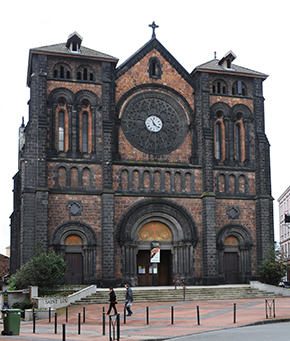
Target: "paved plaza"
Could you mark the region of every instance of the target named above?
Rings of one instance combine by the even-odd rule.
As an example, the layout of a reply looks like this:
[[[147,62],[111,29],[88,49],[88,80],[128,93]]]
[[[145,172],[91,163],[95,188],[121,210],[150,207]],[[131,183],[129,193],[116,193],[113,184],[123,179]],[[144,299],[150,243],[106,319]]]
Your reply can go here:
[[[290,298],[276,298],[273,305],[273,298],[269,298],[266,305],[265,299],[214,300],[202,301],[162,302],[134,303],[132,307],[134,314],[126,319],[125,325],[123,305],[121,301],[117,306],[120,316],[120,340],[164,340],[181,336],[237,327],[254,324],[290,321]],[[106,305],[85,305],[85,323],[83,323],[83,306],[71,306],[68,311],[68,322],[66,322],[66,315],[65,308],[59,311],[57,317],[57,334],[55,334],[55,321],[53,315],[50,322],[46,320],[36,321],[35,333],[33,333],[33,322],[21,322],[20,335],[14,336],[0,336],[0,340],[31,340],[35,341],[50,340],[63,340],[63,324],[65,324],[66,336],[65,340],[92,340],[105,341],[109,340],[109,319],[106,314],[105,336],[103,333],[103,307],[108,308]],[[80,335],[78,327],[79,312],[81,318]],[[268,317],[266,319],[266,306]],[[113,337],[113,327],[111,331]]]

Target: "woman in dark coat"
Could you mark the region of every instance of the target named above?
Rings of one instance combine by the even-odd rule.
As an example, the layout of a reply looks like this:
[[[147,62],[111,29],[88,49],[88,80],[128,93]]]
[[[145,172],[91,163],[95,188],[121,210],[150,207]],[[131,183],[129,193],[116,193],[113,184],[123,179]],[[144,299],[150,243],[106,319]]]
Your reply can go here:
[[[112,287],[110,287],[110,289],[109,300],[110,304],[107,314],[108,316],[110,313],[112,308],[114,309],[115,315],[117,314],[117,310],[115,305],[117,304],[116,296],[114,291]]]

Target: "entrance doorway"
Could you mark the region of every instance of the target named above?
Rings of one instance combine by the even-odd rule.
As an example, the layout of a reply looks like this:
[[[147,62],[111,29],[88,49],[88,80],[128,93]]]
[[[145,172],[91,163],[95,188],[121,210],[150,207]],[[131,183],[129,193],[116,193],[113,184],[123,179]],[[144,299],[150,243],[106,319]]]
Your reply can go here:
[[[170,250],[160,250],[160,263],[150,263],[150,250],[139,250],[137,257],[137,263],[138,285],[141,286],[153,286],[151,285],[166,286],[172,284],[172,258]]]
[[[66,274],[65,280],[65,284],[73,284],[71,285],[79,284],[83,284],[83,260],[82,253],[66,253],[65,255],[65,259],[67,263],[68,267]]]
[[[223,261],[224,271],[225,283],[228,284],[235,284],[239,283],[239,257],[237,252],[225,252],[224,255],[224,263]]]

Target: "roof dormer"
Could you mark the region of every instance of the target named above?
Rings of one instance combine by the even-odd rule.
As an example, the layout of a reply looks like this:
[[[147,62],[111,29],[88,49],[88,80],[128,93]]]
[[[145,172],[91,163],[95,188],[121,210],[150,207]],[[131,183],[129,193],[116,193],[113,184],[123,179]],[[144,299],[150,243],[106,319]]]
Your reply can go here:
[[[70,51],[70,52],[79,53],[80,51],[81,44],[83,39],[82,38],[76,31],[69,36],[67,41],[66,46]]]
[[[217,63],[220,65],[228,69],[231,69],[232,67],[232,62],[236,59],[236,55],[231,51],[230,51]]]

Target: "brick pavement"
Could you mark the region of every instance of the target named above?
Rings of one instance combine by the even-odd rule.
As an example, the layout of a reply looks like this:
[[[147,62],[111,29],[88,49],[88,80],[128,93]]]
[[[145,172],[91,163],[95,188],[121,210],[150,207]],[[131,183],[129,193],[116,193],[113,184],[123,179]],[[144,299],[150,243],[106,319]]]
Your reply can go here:
[[[290,298],[275,298],[275,319],[271,297],[268,300],[268,319],[266,319],[266,310],[265,299],[212,300],[208,301],[157,302],[139,303],[133,303],[133,307],[134,314],[130,317],[126,317],[126,324],[124,324],[123,305],[118,304],[120,314],[120,327],[121,335],[120,340],[129,340],[133,341],[148,340],[164,340],[179,336],[205,332],[208,331],[236,327],[263,322],[265,323],[283,320],[290,319]],[[67,324],[66,319],[65,309],[58,310],[57,327],[57,335],[55,331],[54,317],[53,316],[50,323],[46,320],[36,321],[36,333],[33,333],[33,326],[32,322],[21,322],[20,335],[16,336],[0,336],[0,340],[15,340],[36,341],[63,340],[62,329],[62,325],[66,324],[66,341],[81,340],[92,340],[105,341],[109,340],[109,330],[108,317],[106,316],[105,336],[103,336],[103,305],[88,305],[84,307],[86,311],[85,318],[85,323],[81,323],[81,333],[78,335],[78,316],[81,312],[81,322],[83,322],[83,306],[73,306],[69,308],[69,318]],[[234,323],[234,302],[236,305],[236,323]],[[147,324],[146,306],[148,307],[149,315],[149,324]],[[197,312],[199,306],[200,320],[200,325],[198,325]],[[173,325],[172,322],[172,310],[173,312]]]

